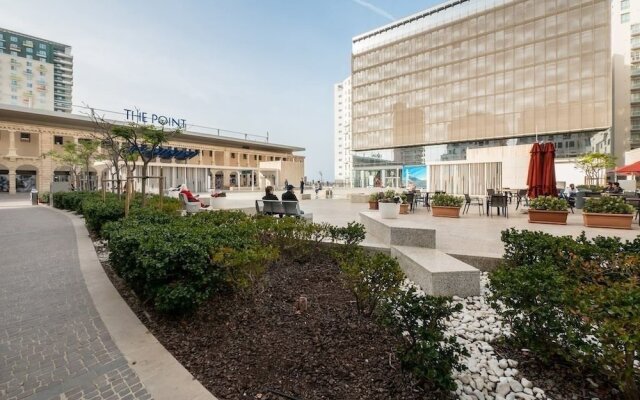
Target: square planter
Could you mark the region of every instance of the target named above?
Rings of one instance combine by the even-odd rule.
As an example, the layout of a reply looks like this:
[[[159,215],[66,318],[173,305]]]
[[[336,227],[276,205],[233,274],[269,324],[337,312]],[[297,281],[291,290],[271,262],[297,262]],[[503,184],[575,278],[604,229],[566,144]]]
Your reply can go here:
[[[378,201],[369,201],[369,209],[372,210],[378,210]]]
[[[399,213],[402,214],[408,214],[409,212],[409,204],[400,204],[400,208]]]
[[[561,211],[539,210],[535,210],[531,209],[528,211],[529,221],[531,223],[558,224],[565,225],[567,220],[568,211]]]
[[[380,202],[378,206],[379,208],[381,218],[386,219],[395,219],[398,217],[400,206],[400,204],[392,203],[384,203]]]
[[[584,225],[588,227],[612,228],[621,229],[630,229],[633,221],[633,214],[615,214],[593,213],[584,212],[583,217]]]
[[[459,218],[460,207],[445,206],[436,206],[432,205],[431,207],[432,211],[432,215],[435,217]]]

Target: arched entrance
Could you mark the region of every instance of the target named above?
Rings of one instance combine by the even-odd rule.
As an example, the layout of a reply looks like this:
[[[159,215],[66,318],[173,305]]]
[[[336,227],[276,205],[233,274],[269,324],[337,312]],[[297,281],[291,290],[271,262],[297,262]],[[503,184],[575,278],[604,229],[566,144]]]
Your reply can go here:
[[[224,185],[224,175],[223,171],[215,171],[214,176],[214,189],[218,189],[222,190]]]
[[[9,192],[10,185],[9,176],[9,171],[8,167],[4,166],[5,165],[0,164],[0,193],[7,192]]]
[[[37,173],[38,169],[34,166],[30,165],[20,165],[16,170],[15,187],[17,193],[24,192],[30,192],[32,189],[37,188]]]

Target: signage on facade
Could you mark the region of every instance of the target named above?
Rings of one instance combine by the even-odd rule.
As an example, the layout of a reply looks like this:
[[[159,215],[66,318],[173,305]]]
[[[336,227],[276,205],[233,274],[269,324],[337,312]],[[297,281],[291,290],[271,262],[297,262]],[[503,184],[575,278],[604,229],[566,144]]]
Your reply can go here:
[[[126,120],[138,123],[149,124],[158,124],[164,126],[175,128],[186,129],[186,119],[179,119],[153,113],[149,113],[142,111],[138,110],[124,109],[126,117]]]

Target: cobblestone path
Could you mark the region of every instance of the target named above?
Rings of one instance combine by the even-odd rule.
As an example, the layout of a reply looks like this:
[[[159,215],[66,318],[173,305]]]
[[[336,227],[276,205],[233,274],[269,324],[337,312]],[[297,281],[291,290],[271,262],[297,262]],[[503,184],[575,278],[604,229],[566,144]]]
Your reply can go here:
[[[93,304],[80,269],[74,228],[67,217],[41,207],[0,209],[0,400],[25,399],[147,399],[151,398],[112,340]]]

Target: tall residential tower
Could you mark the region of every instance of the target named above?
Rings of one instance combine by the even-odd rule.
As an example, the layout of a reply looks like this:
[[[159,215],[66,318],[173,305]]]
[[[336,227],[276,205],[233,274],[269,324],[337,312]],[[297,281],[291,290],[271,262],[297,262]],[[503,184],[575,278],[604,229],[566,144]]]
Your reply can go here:
[[[344,81],[334,85],[334,174],[335,184],[347,187],[351,187],[352,183],[351,178],[352,167],[351,142],[351,76],[344,80]]]
[[[37,109],[70,113],[72,109],[73,59],[70,46],[0,28],[0,103]]]

